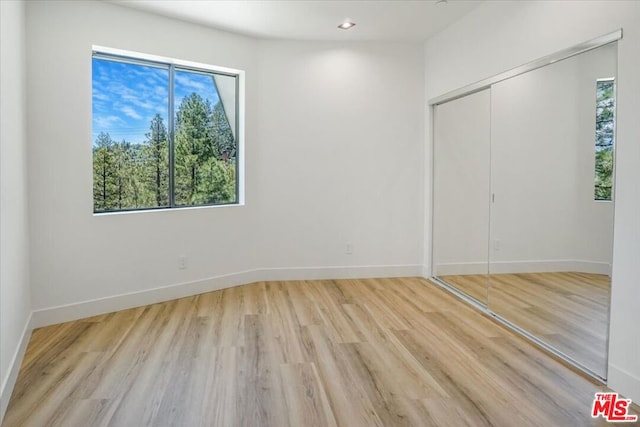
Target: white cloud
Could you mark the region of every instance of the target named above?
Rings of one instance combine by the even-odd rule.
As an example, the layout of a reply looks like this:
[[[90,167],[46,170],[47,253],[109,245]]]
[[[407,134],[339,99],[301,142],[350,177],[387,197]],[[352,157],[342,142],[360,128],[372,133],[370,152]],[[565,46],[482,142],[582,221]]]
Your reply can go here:
[[[99,100],[106,101],[110,100],[109,96],[105,94],[98,90],[99,89],[94,88],[93,91],[93,96],[94,100]]]
[[[153,102],[141,100],[141,96],[137,95],[125,95],[127,96],[123,96],[123,99],[138,107],[148,110],[153,110],[156,106]],[[149,96],[150,95],[146,94],[145,98],[148,98]]]
[[[127,116],[134,119],[138,120],[142,119],[142,116],[130,106],[124,106],[119,110]]]
[[[149,110],[155,109],[156,105],[147,99],[152,96],[152,92],[150,88],[135,90],[132,89],[119,82],[115,82],[109,85],[108,92],[120,98],[120,100],[125,101],[133,105],[133,106]],[[114,98],[114,107],[117,107],[118,103]],[[126,111],[125,114],[129,115]],[[136,118],[131,116],[129,117]]]
[[[200,82],[190,79],[186,74],[177,72],[175,74],[175,79],[177,84],[184,86],[188,88],[197,90],[198,91],[203,91],[207,89],[204,84]]]
[[[168,91],[166,87],[165,86],[157,85],[159,86],[155,86],[153,90],[154,92],[154,96],[164,98],[168,96]]]
[[[106,129],[110,127],[115,124],[123,124],[124,122],[120,117],[111,115],[112,116],[94,116],[93,122],[94,126],[98,130]]]

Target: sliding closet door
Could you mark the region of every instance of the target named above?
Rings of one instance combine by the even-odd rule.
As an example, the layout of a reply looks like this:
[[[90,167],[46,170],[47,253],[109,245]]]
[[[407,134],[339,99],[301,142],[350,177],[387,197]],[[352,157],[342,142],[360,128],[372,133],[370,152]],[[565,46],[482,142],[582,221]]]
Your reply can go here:
[[[488,248],[489,231],[490,125],[490,91],[489,89],[435,106],[434,115],[434,128],[433,265],[434,275],[484,304],[487,300]]]
[[[610,186],[612,181],[615,98],[616,44],[613,43],[492,85],[492,104],[491,181],[494,198],[491,208],[490,280],[489,309],[518,326],[600,376],[606,377],[608,315],[613,229],[613,203]],[[608,178],[604,178],[602,168],[610,168]]]

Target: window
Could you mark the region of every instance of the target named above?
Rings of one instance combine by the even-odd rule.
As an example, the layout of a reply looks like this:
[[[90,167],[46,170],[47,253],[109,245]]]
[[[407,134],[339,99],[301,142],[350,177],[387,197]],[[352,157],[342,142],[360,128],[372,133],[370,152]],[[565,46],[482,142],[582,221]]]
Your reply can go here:
[[[596,119],[595,142],[595,189],[594,196],[595,200],[606,201],[612,201],[612,194],[614,163],[614,158],[613,151],[615,140],[615,79],[599,79],[596,84]]]
[[[92,59],[93,165],[93,204],[95,213],[149,209],[233,204],[240,203],[240,184],[239,106],[240,71],[226,70],[176,61],[167,61],[94,51]]]

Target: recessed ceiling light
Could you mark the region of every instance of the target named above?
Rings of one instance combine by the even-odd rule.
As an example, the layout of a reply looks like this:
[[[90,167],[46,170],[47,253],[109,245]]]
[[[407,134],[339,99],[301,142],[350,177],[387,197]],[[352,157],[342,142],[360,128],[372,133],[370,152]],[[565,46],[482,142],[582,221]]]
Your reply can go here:
[[[355,26],[356,24],[352,21],[348,19],[338,26],[338,28],[345,30],[349,29]]]

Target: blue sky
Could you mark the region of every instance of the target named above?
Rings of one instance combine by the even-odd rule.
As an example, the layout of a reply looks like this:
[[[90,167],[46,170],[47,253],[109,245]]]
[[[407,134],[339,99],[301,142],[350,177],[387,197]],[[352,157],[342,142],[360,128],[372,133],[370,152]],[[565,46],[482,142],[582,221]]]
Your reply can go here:
[[[167,68],[159,68],[134,64],[130,64],[94,58],[92,62],[93,93],[93,143],[100,132],[108,132],[115,141],[125,140],[134,143],[142,143],[145,139],[145,133],[149,132],[150,121],[155,114],[159,113],[167,125],[168,95],[168,86],[169,76]],[[211,76],[192,72],[175,70],[175,104],[176,110],[184,97],[195,92],[215,105],[219,99]]]

